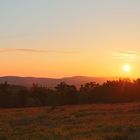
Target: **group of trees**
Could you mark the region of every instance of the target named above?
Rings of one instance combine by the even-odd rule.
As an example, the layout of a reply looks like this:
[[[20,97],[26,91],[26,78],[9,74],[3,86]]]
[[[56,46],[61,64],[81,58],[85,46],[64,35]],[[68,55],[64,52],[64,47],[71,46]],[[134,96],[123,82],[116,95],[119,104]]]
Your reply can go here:
[[[130,79],[126,79],[124,80],[108,81],[102,84],[100,84],[93,82],[87,83],[83,85],[78,89],[73,85],[69,85],[63,82],[59,84],[53,89],[52,89],[35,84],[30,88],[14,85],[10,85],[6,82],[0,84],[0,106],[1,108],[22,107],[43,106],[53,106],[66,105],[81,104],[102,103],[116,103],[125,102],[140,101],[140,79],[138,79],[134,81],[128,80]]]

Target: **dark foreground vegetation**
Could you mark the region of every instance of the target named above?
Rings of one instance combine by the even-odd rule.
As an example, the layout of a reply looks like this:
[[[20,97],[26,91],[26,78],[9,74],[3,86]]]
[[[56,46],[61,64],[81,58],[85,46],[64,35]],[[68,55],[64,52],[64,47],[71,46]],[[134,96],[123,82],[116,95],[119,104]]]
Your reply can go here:
[[[36,107],[30,108],[8,109],[0,109],[0,140],[140,140],[140,103],[127,103],[123,104],[101,104],[83,105],[63,106],[59,106],[52,110],[51,107]]]
[[[80,89],[78,89],[73,85],[69,85],[65,83],[61,83],[57,85],[54,89],[52,89],[45,87],[40,86],[36,84],[34,84],[31,88],[27,88],[22,86],[10,85],[6,82],[0,84],[0,107],[3,108],[23,107],[44,106],[52,106],[54,107],[64,105],[84,104],[101,103],[118,103],[127,102],[140,101],[140,79],[138,79],[134,81],[128,80],[130,79],[126,79],[124,80],[112,81],[108,81],[104,83],[101,85],[94,82],[84,84],[86,85],[81,85]]]

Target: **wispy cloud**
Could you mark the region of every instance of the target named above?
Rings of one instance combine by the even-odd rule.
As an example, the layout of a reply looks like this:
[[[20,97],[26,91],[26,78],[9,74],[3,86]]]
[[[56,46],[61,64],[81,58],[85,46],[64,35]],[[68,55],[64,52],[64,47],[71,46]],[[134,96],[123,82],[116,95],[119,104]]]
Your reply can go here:
[[[51,50],[47,50],[33,49],[24,49],[20,48],[22,49],[16,48],[0,48],[0,53],[13,52],[19,52],[32,53],[76,53],[73,51],[63,51]]]
[[[131,61],[136,60],[140,57],[140,54],[136,52],[132,51],[127,51],[125,52],[118,52],[114,53],[114,56],[112,56],[116,59],[129,60],[133,60]]]
[[[29,52],[34,53],[46,53],[55,52],[53,51],[44,50],[32,49],[15,49],[15,51],[23,52],[27,52],[31,53]]]

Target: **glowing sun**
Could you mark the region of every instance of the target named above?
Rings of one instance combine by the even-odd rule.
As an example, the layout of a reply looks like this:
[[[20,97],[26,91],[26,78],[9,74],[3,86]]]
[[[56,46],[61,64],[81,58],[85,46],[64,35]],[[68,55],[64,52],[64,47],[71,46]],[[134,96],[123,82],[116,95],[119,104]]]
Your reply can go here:
[[[127,73],[131,71],[131,66],[129,64],[125,64],[123,67],[123,71]]]

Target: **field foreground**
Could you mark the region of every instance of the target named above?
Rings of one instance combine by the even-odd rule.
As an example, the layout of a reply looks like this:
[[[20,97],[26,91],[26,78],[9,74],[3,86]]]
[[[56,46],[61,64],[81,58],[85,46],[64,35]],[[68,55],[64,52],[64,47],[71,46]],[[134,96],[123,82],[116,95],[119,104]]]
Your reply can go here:
[[[64,106],[53,109],[50,107],[35,108],[15,109],[0,109],[0,140],[140,140],[140,103],[129,103],[125,104],[109,104],[103,105],[105,104],[90,105]]]

